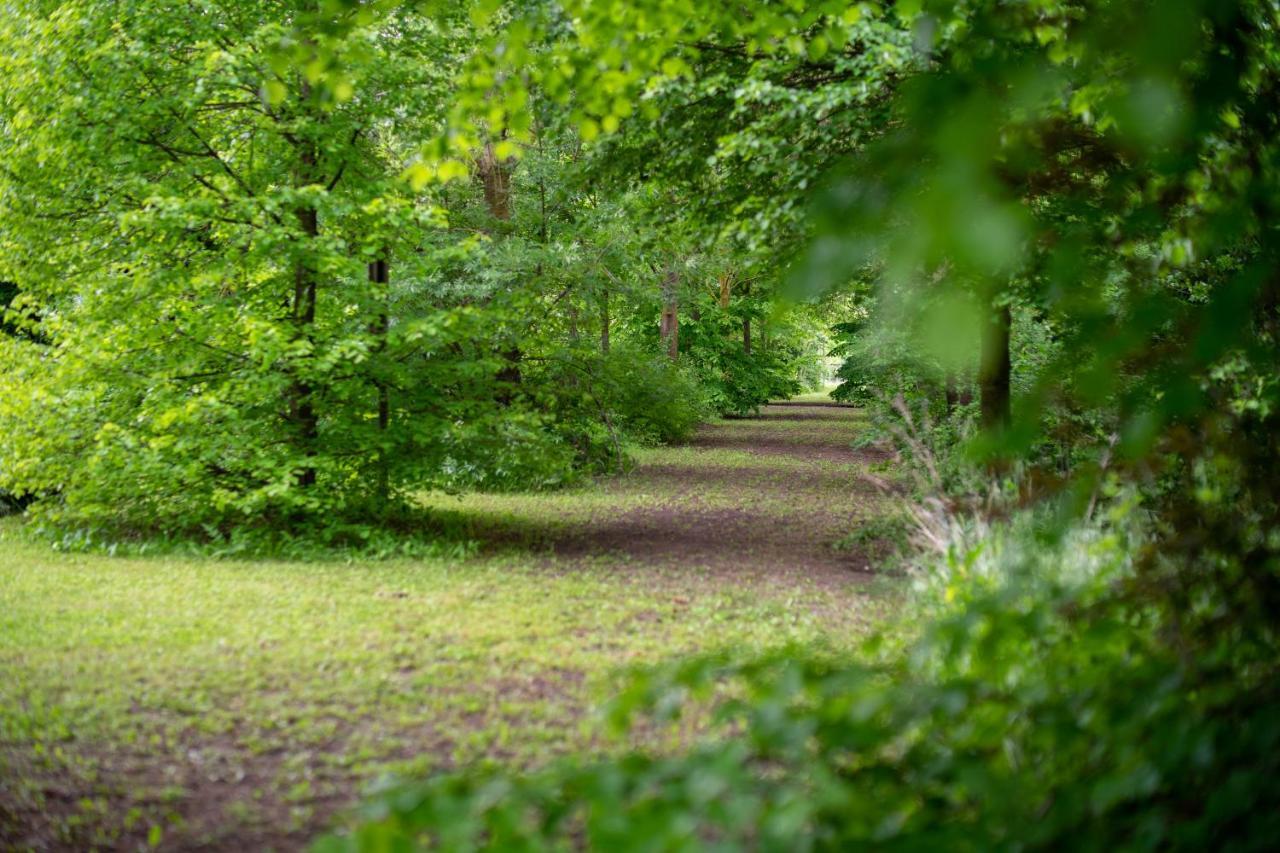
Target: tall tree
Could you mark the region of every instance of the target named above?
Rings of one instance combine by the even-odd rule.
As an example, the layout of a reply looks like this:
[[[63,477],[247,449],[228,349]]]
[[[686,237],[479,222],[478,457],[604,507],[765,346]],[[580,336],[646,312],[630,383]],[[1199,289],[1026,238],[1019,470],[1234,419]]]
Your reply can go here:
[[[423,367],[422,354],[445,327],[425,316],[404,317],[390,332],[388,291],[366,286],[368,264],[403,250],[409,268],[431,263],[420,242],[439,225],[430,203],[399,179],[404,166],[447,108],[447,67],[467,45],[457,14],[430,21],[412,12],[350,15],[300,0],[270,5],[120,6],[70,1],[51,14],[43,2],[16,5],[0,30],[4,50],[3,123],[0,230],[4,269],[51,318],[48,354],[25,353],[7,368],[3,475],[31,490],[61,490],[49,513],[75,518],[163,524],[176,516],[195,526],[243,518],[309,518],[322,508],[350,510],[378,490],[390,443],[419,446],[439,440],[441,420],[423,417],[422,399],[439,393],[422,385],[399,402],[418,416],[398,418],[381,392],[372,421],[367,388],[409,388],[402,376]],[[391,477],[401,483],[426,476],[432,454],[419,450],[420,463],[399,467]],[[21,403],[38,387],[43,411]],[[396,151],[395,139],[424,133]]]

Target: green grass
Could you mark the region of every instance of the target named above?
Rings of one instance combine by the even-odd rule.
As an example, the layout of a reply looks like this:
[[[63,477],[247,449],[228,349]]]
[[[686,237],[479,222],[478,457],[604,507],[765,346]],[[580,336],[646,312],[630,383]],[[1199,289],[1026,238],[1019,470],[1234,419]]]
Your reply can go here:
[[[801,394],[791,398],[791,402],[801,402],[805,403],[824,402],[833,402],[830,393],[837,387],[837,384],[832,384],[821,389],[814,391]]]
[[[885,609],[882,585],[819,583],[829,545],[858,518],[879,516],[884,498],[852,487],[860,466],[749,450],[761,421],[730,421],[711,434],[729,447],[650,449],[632,475],[553,495],[426,496],[427,504],[458,514],[473,532],[494,542],[482,555],[465,560],[293,563],[61,554],[29,541],[12,520],[0,526],[0,806],[0,846],[194,844],[296,847],[349,802],[362,785],[387,772],[418,773],[480,758],[529,766],[570,750],[604,749],[590,710],[629,667],[722,647],[756,649],[797,642],[850,648]],[[771,573],[781,535],[813,545],[790,575]],[[813,426],[778,420],[764,434],[802,449],[814,440]],[[565,537],[603,545],[560,554],[546,546]],[[711,522],[733,525],[725,535],[701,535]]]

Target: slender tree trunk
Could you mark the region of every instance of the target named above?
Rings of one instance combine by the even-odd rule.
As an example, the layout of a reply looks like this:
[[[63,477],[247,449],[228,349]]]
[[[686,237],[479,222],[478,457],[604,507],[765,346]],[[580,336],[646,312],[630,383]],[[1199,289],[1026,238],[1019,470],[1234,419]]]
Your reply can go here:
[[[490,212],[496,219],[507,221],[511,219],[511,183],[512,165],[509,160],[501,160],[496,156],[492,142],[486,142],[476,160],[482,182],[485,199]]]
[[[751,325],[751,321],[749,316],[744,316],[742,323],[742,336],[743,350],[744,354],[750,356],[752,352]]]
[[[679,334],[678,319],[678,305],[674,302],[669,302],[664,306],[661,318],[661,336],[666,345],[667,353],[672,360],[677,359],[679,350],[678,338]]]
[[[1007,302],[993,307],[984,331],[979,381],[981,418],[984,428],[999,428],[1007,425],[1011,417],[1011,357],[1010,353],[1011,321],[1011,307]]]
[[[610,352],[610,330],[611,322],[609,304],[609,295],[607,289],[602,292],[600,311],[601,329],[600,345],[602,354],[607,354]]]
[[[723,309],[727,309],[730,304],[730,298],[733,276],[733,272],[726,272],[719,278],[720,292],[719,296],[720,306]]]
[[[377,423],[379,432],[378,479],[377,487],[379,500],[385,504],[390,498],[390,486],[389,467],[385,443],[390,419],[390,398],[389,389],[385,381],[375,377],[373,383],[377,400]],[[383,304],[383,310],[375,320],[371,327],[371,333],[378,338],[377,352],[385,351],[387,344],[386,340],[389,329],[389,317],[386,305],[389,295],[389,267],[387,259],[371,262],[368,267],[368,276],[370,283],[379,289],[379,298]]]
[[[669,267],[665,276],[662,287],[664,302],[660,330],[662,339],[666,344],[669,357],[673,360],[678,359],[679,349],[679,327],[677,287],[679,280],[679,274],[673,267]]]
[[[314,406],[313,389],[307,380],[295,374],[289,394],[290,418],[295,427],[302,452],[307,461],[296,475],[296,483],[303,488],[316,484],[316,474],[313,459],[318,439],[318,417]],[[308,338],[312,336],[316,312],[318,277],[311,260],[304,257],[295,262],[292,307],[292,321],[298,338]],[[317,155],[313,142],[301,142],[299,153],[299,167],[294,179],[299,187],[306,187],[314,182],[317,168]],[[318,215],[314,206],[307,204],[297,208],[294,212],[305,240],[304,252],[314,250],[319,233]],[[303,82],[302,95],[304,102],[309,96],[309,87]]]
[[[511,178],[514,164],[509,160],[500,160],[496,156],[492,142],[487,142],[481,150],[476,162],[483,186],[486,203],[492,216],[500,221],[510,221],[512,213]],[[518,344],[513,344],[501,353],[505,363],[497,375],[497,380],[508,387],[499,390],[497,398],[502,405],[509,405],[514,398],[514,388],[522,382],[521,362],[524,354]]]

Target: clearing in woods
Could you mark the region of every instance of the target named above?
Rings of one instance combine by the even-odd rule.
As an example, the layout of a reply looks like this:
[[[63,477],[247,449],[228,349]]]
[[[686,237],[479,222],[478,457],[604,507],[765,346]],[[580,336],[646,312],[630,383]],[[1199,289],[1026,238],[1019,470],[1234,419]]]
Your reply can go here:
[[[470,555],[433,559],[314,563],[60,554],[25,540],[12,522],[0,533],[0,847],[81,848],[87,845],[296,849],[325,829],[366,783],[387,772],[419,773],[481,757],[528,765],[569,750],[606,748],[589,711],[630,666],[727,646],[755,649],[799,641],[851,648],[892,602],[893,583],[873,583],[882,545],[848,536],[892,511],[884,453],[852,449],[862,421],[857,410],[818,404],[769,405],[758,416],[710,423],[686,446],[639,450],[634,471],[557,493],[424,498],[480,546]]]

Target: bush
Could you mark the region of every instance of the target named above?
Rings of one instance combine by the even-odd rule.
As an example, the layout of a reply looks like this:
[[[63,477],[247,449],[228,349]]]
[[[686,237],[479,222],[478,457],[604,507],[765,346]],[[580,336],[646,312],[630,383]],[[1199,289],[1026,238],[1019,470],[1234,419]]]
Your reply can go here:
[[[601,473],[626,467],[628,446],[677,442],[688,438],[697,426],[712,414],[705,392],[688,370],[673,363],[664,355],[620,345],[604,355],[591,348],[564,347],[528,366],[521,388],[534,408],[548,413],[545,431],[555,453],[566,453],[566,480],[576,472]]]
[[[690,437],[697,426],[714,414],[708,395],[689,369],[673,364],[667,357],[634,350],[616,348],[602,360],[603,395],[613,412],[613,416],[629,438],[643,444],[670,443],[682,441]]]

